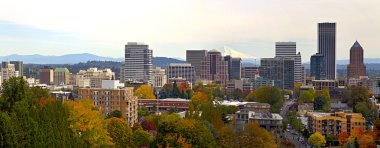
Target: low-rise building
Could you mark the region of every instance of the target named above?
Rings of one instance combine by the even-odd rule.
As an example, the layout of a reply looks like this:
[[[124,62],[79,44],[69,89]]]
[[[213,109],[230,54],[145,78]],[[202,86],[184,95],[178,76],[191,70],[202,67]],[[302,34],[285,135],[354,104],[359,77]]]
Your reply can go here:
[[[364,117],[359,113],[347,113],[343,112],[327,113],[312,112],[308,112],[307,114],[308,120],[308,130],[312,133],[319,132],[323,134],[321,135],[327,136],[328,134],[337,136],[344,132],[346,132],[349,136],[353,130],[357,128],[364,130],[365,128],[365,124],[366,122]]]
[[[261,87],[270,87],[274,86],[274,80],[263,79],[262,77],[259,77],[255,79],[250,79],[249,81],[252,85],[253,89],[257,89]]]
[[[108,114],[110,112],[115,110],[119,110],[122,114],[123,118],[126,119],[130,126],[134,126],[132,125],[137,122],[138,114],[137,115],[138,105],[138,101],[137,96],[134,96],[133,91],[133,87],[129,87],[121,88],[117,86],[114,86],[110,87],[111,83],[107,83],[107,85],[106,86],[104,82],[101,88],[83,88],[79,89],[79,93],[78,94],[80,99],[91,99],[96,107],[102,110],[104,114]],[[113,84],[119,84],[119,82],[118,81]]]
[[[156,88],[157,87],[162,87],[167,83],[167,79],[166,70],[159,67],[156,67],[156,68],[152,70],[152,86]]]
[[[177,98],[169,98],[165,99],[139,99],[138,104],[139,108],[143,108],[147,109],[149,113],[154,113],[158,109],[159,112],[167,112],[171,110],[172,109],[176,109],[178,112],[185,111],[188,109],[188,104],[190,100]]]
[[[238,130],[240,130],[247,124],[252,122],[256,122],[257,123],[262,127],[269,131],[273,131],[280,132],[282,129],[282,122],[283,118],[278,114],[276,114],[268,112],[256,112],[250,111],[246,109],[242,109],[244,110],[237,111],[235,115],[236,117],[236,125]]]
[[[227,106],[235,106],[240,108],[238,109],[243,109],[255,112],[269,112],[270,108],[270,104],[266,103],[251,102],[247,102],[231,101],[223,100],[225,101],[214,101],[214,104],[217,104]]]

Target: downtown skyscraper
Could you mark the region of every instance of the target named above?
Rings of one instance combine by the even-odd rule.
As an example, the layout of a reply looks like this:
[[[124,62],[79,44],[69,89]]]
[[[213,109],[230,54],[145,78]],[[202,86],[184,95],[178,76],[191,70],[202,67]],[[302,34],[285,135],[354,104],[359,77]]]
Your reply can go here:
[[[350,63],[347,67],[347,78],[357,78],[357,79],[361,76],[366,76],[366,67],[363,60],[363,49],[361,45],[360,45],[358,41],[356,41],[350,50]]]
[[[124,76],[124,80],[127,81],[132,82],[134,81],[143,82],[147,84],[151,84],[151,77],[153,66],[152,62],[153,56],[153,52],[150,48],[149,50],[149,45],[143,44],[145,43],[135,42],[128,42],[125,46],[125,59]]]
[[[302,65],[301,54],[299,51],[297,55],[296,48],[296,42],[276,42],[275,45],[275,57],[281,57],[288,58],[294,60],[294,82],[297,83],[304,83],[305,79],[305,67]]]
[[[326,79],[331,80],[335,80],[336,76],[336,23],[319,23],[318,26],[318,53],[324,56],[324,66],[322,70],[326,76]]]

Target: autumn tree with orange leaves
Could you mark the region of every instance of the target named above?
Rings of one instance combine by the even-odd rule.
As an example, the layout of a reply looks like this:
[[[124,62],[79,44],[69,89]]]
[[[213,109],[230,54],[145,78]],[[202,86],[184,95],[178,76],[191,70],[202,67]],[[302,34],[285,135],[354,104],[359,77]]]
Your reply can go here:
[[[109,134],[105,128],[106,123],[103,116],[99,110],[94,106],[91,100],[87,99],[83,99],[76,101],[68,101],[64,103],[70,108],[70,112],[68,120],[70,124],[70,128],[75,135],[75,136],[80,138],[89,143],[91,146],[96,147],[105,146],[109,146],[113,145],[112,139]]]

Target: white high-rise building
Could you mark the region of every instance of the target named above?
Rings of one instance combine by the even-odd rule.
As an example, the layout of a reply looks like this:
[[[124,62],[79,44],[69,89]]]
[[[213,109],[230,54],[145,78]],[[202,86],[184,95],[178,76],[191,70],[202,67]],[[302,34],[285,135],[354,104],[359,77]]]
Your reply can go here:
[[[136,81],[143,82],[149,84],[151,84],[151,77],[153,66],[152,62],[153,56],[153,52],[150,48],[149,50],[149,45],[143,44],[145,43],[133,42],[128,42],[125,46],[125,64],[124,75],[125,81]]]
[[[3,81],[6,80],[10,79],[12,77],[18,77],[19,75],[19,71],[16,71],[15,66],[15,64],[11,64],[10,62],[2,62],[2,67],[1,71],[2,75],[2,79]]]
[[[284,57],[288,58],[293,59],[295,64],[294,69],[294,82],[297,83],[304,83],[305,79],[305,75],[304,68],[302,64],[302,61],[300,52],[299,51],[297,55],[296,48],[296,42],[276,42],[275,48],[276,52],[276,57]]]
[[[162,87],[166,84],[168,79],[167,80],[166,70],[161,68],[162,67],[155,67],[157,68],[153,69],[152,74],[152,86],[155,87]]]

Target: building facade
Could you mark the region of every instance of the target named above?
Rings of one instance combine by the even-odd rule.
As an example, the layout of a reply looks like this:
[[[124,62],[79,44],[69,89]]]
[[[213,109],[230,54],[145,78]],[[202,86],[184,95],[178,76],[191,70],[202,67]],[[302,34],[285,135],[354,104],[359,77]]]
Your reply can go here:
[[[149,49],[149,45],[143,44],[145,43],[133,42],[128,42],[128,43],[125,47],[125,67],[124,71],[125,73],[124,77],[125,81],[138,81],[143,82],[147,84],[151,84],[151,76],[153,67],[152,63],[153,57],[153,50]]]
[[[316,79],[317,80],[325,80],[326,78],[325,69],[324,71],[325,63],[325,59],[323,55],[319,54],[315,54],[311,56],[310,63],[310,75]]]
[[[16,71],[18,72],[18,76],[23,77],[23,61],[14,61],[4,62],[3,60],[2,64],[2,68],[6,68],[7,66],[5,65],[12,64],[14,65],[15,72]]]
[[[54,85],[70,85],[70,73],[68,69],[66,68],[55,68],[54,73]]]
[[[293,59],[281,57],[277,57],[273,58],[262,58],[261,61],[260,71],[260,75],[263,79],[272,80],[274,81],[274,85],[279,88],[282,89],[294,90],[294,68],[295,64]]]
[[[114,71],[113,73],[111,69],[104,69],[90,68],[86,70],[80,70],[76,75],[76,86],[83,88],[85,87],[96,88],[101,88],[102,82],[102,80],[110,80],[114,79],[115,76]]]
[[[40,84],[42,84],[53,85],[54,83],[54,69],[50,67],[45,66],[45,67],[39,69],[39,74],[40,82],[39,80]]]
[[[241,74],[242,72],[242,78],[247,79],[255,79],[259,77],[260,76],[259,73],[259,67],[242,67]]]
[[[187,50],[186,53],[186,62],[192,64],[190,65],[194,66],[196,75],[196,79],[200,79],[201,72],[202,66],[202,62],[206,56],[207,54],[207,50]]]
[[[210,50],[207,54],[207,56],[203,59],[202,63],[200,79],[204,80],[213,81],[214,81],[219,84],[226,86],[229,77],[228,72],[228,64],[224,59],[220,51],[218,51],[214,49],[215,50]]]
[[[318,26],[318,53],[324,56],[324,63],[323,72],[326,76],[326,79],[331,80],[335,80],[336,76],[336,23],[319,23]]]
[[[155,67],[157,68],[153,69],[152,74],[152,86],[155,87],[162,87],[166,84],[168,80],[167,77],[166,70],[161,68],[162,67]]]
[[[350,50],[350,63],[347,67],[347,79],[354,78],[358,78],[361,76],[366,76],[366,66],[364,65],[363,54],[363,49],[359,43],[360,42],[356,41]]]
[[[15,66],[16,65],[9,63],[11,62],[2,62],[1,70],[2,80],[3,81],[10,79],[12,77],[19,77],[19,71],[16,71]]]
[[[260,127],[264,128],[269,131],[281,132],[282,128],[282,122],[283,118],[278,114],[276,114],[268,112],[258,112],[250,111],[246,109],[242,109],[242,110],[236,112],[235,115],[236,121],[236,125],[238,130],[242,130],[243,127],[247,124],[252,122],[256,122]]]
[[[275,56],[278,57],[282,57],[289,58],[293,60],[294,60],[294,79],[295,83],[304,83],[305,79],[304,75],[304,71],[302,65],[301,54],[300,52],[296,53],[296,42],[276,42],[275,49],[276,53]]]
[[[364,117],[362,117],[362,114],[358,113],[349,113],[341,112],[329,113],[325,113],[309,112],[307,113],[308,119],[308,128],[311,133],[320,132],[322,135],[327,136],[328,134],[337,136],[344,132],[346,132],[349,136],[353,130],[357,128],[364,130],[365,128],[365,124],[366,122]]]
[[[192,84],[192,85],[195,84],[196,80],[196,74],[195,67],[192,65],[188,63],[172,63],[168,66],[167,71],[168,79],[173,79],[180,78],[184,79]]]
[[[133,95],[133,87],[129,87],[125,88],[114,88],[116,89],[108,88],[83,88],[79,89],[79,93],[78,94],[80,99],[91,99],[96,107],[102,110],[103,114],[107,114],[115,110],[119,110],[122,114],[123,118],[128,122],[130,126],[133,126],[133,124],[138,122],[138,112],[137,114],[138,108],[138,101],[137,97]]]
[[[140,99],[138,100],[138,104],[139,108],[143,108],[147,109],[149,113],[155,113],[157,109],[161,112],[168,112],[172,109],[175,109],[180,112],[182,111],[186,111],[188,108],[188,104],[190,100],[185,99],[173,98],[169,98],[165,99]]]

